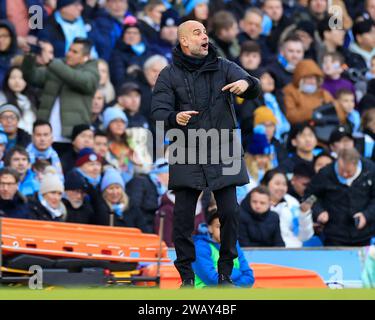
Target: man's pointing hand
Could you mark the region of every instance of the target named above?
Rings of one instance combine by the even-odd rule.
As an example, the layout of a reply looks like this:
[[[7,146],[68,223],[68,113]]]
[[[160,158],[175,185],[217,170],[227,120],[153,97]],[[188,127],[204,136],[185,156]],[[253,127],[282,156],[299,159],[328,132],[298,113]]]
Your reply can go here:
[[[238,81],[228,84],[222,88],[222,91],[224,91],[228,90],[232,93],[239,95],[243,94],[248,88],[249,87],[249,83],[245,80],[238,80]]]
[[[179,112],[176,116],[176,121],[178,124],[182,126],[186,126],[190,120],[190,118],[194,115],[196,115],[200,113],[197,111],[182,111],[184,112]]]

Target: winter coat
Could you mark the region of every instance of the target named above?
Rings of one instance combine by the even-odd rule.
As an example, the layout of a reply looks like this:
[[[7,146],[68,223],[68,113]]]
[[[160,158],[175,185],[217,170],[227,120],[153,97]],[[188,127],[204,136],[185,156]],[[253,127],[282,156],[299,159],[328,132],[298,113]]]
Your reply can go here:
[[[10,141],[8,140],[8,143],[6,147],[6,151],[10,150],[10,149],[16,145],[19,146],[26,148],[31,142],[31,137],[27,132],[22,129],[18,128],[16,138],[14,144],[9,143]]]
[[[0,89],[2,86],[4,77],[11,65],[11,59],[18,53],[17,36],[16,31],[12,23],[7,20],[0,20],[0,27],[8,29],[9,32],[11,36],[11,43],[8,49],[4,52],[0,52]],[[2,11],[0,7],[0,17]],[[2,17],[1,19],[6,19],[6,17]]]
[[[314,235],[313,222],[311,212],[305,213],[301,213],[300,208],[300,204],[297,199],[286,193],[283,200],[276,205],[271,207],[271,210],[275,212],[279,215],[281,235],[286,247],[291,247],[298,248],[303,246],[303,242],[308,240]]]
[[[152,56],[153,52],[149,48],[147,43],[145,43],[146,49],[143,54],[138,56],[129,45],[125,44],[120,38],[112,52],[109,62],[111,80],[116,89],[120,88],[122,84],[124,84],[129,76],[127,70],[129,66],[134,65],[138,66],[141,70],[143,67],[143,65],[148,58]]]
[[[68,173],[73,168],[75,167],[75,163],[78,157],[78,153],[76,152],[71,144],[69,144],[69,146],[67,149],[60,157],[61,162],[64,174]]]
[[[313,60],[303,60],[296,67],[293,77],[293,82],[289,84],[283,89],[285,97],[286,116],[290,123],[293,124],[311,120],[313,115],[313,111],[324,104],[330,103],[334,103],[334,99],[329,92],[321,88],[319,88],[314,94],[306,94],[299,90],[300,81],[303,77],[310,76],[316,76],[322,78],[324,76],[322,72]],[[337,114],[341,121],[344,121],[345,115],[343,111],[336,105],[335,106]]]
[[[33,196],[29,197],[30,211],[30,219],[35,220],[51,221],[60,222],[65,222],[66,220],[66,214],[61,215],[63,216],[57,217],[53,217],[49,211],[42,205],[38,198],[37,193]]]
[[[254,213],[250,206],[250,195],[247,195],[240,205],[240,223],[239,242],[241,247],[284,247],[285,245],[281,235],[280,224],[280,220],[278,214],[270,210],[263,214],[258,214]]]
[[[144,232],[148,232],[146,223],[145,218],[142,213],[137,207],[133,206],[130,200],[128,207],[123,211],[121,216],[119,216],[111,209],[102,196],[100,196],[99,200],[101,203],[99,206],[100,209],[101,225],[110,225],[111,219],[110,217],[113,215],[114,226],[122,227],[137,228],[141,229],[143,233]]]
[[[293,73],[286,70],[285,69],[278,61],[274,61],[267,66],[267,70],[273,74],[276,75],[275,80],[275,86],[277,90],[281,90],[282,89],[293,81]]]
[[[305,198],[314,195],[319,199],[313,207],[313,213],[315,220],[323,211],[327,211],[329,215],[329,220],[324,226],[323,232],[327,241],[349,246],[368,243],[375,233],[375,165],[370,161],[362,159],[362,172],[354,181],[350,187],[340,183],[335,171],[335,164],[336,162],[322,169],[312,180],[305,193]],[[362,230],[358,230],[355,226],[353,215],[361,211],[365,215],[367,222],[366,226]]]
[[[73,67],[68,66],[63,59],[56,59],[52,60],[48,67],[37,67],[34,57],[27,55],[24,60],[22,67],[24,74],[25,80],[35,86],[43,88],[40,101],[41,101],[38,111],[38,118],[48,121],[50,117],[56,98],[60,98],[60,113],[62,125],[62,135],[67,138],[70,138],[74,126],[80,124],[91,124],[91,117],[92,101],[99,84],[99,76],[97,64],[96,60],[90,60],[83,64]]]
[[[126,192],[131,202],[133,207],[137,208],[142,214],[145,220],[147,232],[149,233],[153,233],[154,227],[154,221],[156,212],[159,207],[158,198],[158,194],[155,186],[147,175],[140,175],[135,177],[127,183],[126,188]]]
[[[7,218],[11,218],[28,219],[29,217],[30,211],[30,207],[26,197],[25,197],[18,192],[17,192],[13,198],[12,200],[4,200],[0,198],[0,216],[6,217]]]
[[[302,163],[312,167],[313,169],[313,161],[309,161],[301,158],[296,154],[293,154],[293,155],[289,157],[284,161],[281,163],[280,164],[278,168],[284,171],[288,176],[289,179],[293,174],[295,166],[296,166]]]
[[[95,18],[92,22],[93,27],[101,36],[97,44],[96,49],[100,57],[108,62],[110,58],[112,51],[122,34],[123,26],[121,22],[110,14],[107,10],[99,10]]]
[[[234,63],[222,58],[218,58],[214,47],[210,45],[209,52],[200,68],[191,63],[192,58],[185,56],[179,46],[174,50],[173,63],[161,71],[153,92],[152,107],[152,115],[155,120],[164,122],[168,128],[177,128],[183,130],[186,138],[189,129],[203,129],[207,131],[211,129],[221,130],[226,128],[230,135],[219,146],[211,146],[220,154],[222,149],[228,148],[232,151],[234,147],[242,152],[229,159],[221,157],[218,164],[212,164],[211,159],[205,159],[207,164],[199,164],[199,148],[205,148],[198,143],[196,147],[196,155],[195,164],[186,164],[186,159],[184,164],[170,164],[170,170],[169,189],[190,188],[202,190],[208,186],[212,191],[228,186],[242,185],[248,183],[248,177],[245,164],[242,158],[243,154],[235,130],[237,125],[232,96],[228,91],[221,90],[225,85],[242,79],[248,81],[249,87],[241,97],[248,99],[256,98],[260,92],[259,81],[249,75],[242,69]],[[179,111],[195,110],[200,113],[192,117],[186,127],[179,126],[176,121],[176,116]],[[185,148],[186,157],[190,149],[195,147],[188,141],[178,141],[181,149]],[[235,174],[223,175],[223,169],[234,166],[240,171]],[[211,148],[206,146],[209,156]]]
[[[74,223],[87,224],[93,224],[94,210],[90,202],[86,199],[84,201],[81,207],[77,208],[73,208],[69,200],[64,198],[62,200],[66,208],[67,212],[67,217],[66,222]]]
[[[213,240],[209,234],[198,234],[193,237],[195,246],[196,258],[192,265],[195,275],[195,287],[200,288],[208,286],[216,286],[218,283],[218,273],[217,269],[219,257],[220,245]],[[235,285],[241,287],[251,287],[254,283],[254,277],[252,269],[250,267],[237,241],[236,245],[238,254],[238,258],[234,259],[234,264],[231,277]]]

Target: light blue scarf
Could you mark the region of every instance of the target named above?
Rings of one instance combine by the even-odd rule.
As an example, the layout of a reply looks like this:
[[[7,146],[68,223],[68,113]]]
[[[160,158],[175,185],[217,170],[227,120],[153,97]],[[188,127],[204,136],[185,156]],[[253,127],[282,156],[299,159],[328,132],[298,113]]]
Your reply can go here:
[[[94,187],[96,188],[99,184],[101,180],[101,176],[99,175],[98,177],[94,178],[91,177],[86,174],[79,168],[75,169]]]
[[[64,218],[62,217],[66,214],[66,210],[64,205],[60,201],[60,205],[58,209],[56,209],[52,208],[40,193],[38,193],[38,198],[43,207],[45,207],[48,211],[52,217],[53,219],[60,218]]]
[[[335,172],[338,180],[339,180],[340,184],[346,185],[347,186],[351,186],[352,182],[359,176],[362,171],[362,163],[363,162],[359,161],[357,166],[357,170],[353,178],[347,179],[343,177],[339,174],[338,167],[338,163],[336,160],[334,167]]]
[[[59,175],[62,175],[62,168],[60,160],[58,155],[56,151],[51,147],[50,147],[44,151],[39,150],[31,143],[26,149],[29,154],[30,159],[30,163],[33,164],[35,163],[37,159],[50,160],[53,167],[55,167]]]
[[[76,37],[80,37],[87,38],[87,35],[86,26],[82,17],[77,18],[74,22],[69,22],[63,19],[59,11],[56,11],[54,14],[56,22],[60,25],[63,31],[65,38],[65,53],[67,53],[73,41]]]
[[[356,133],[360,131],[361,122],[361,118],[359,112],[355,110],[352,111],[352,112],[347,115],[347,119],[353,126],[353,133]]]
[[[285,70],[291,73],[293,73],[295,69],[295,66],[291,64],[287,61],[285,57],[280,54],[278,56],[278,62],[282,65]]]
[[[145,46],[144,42],[140,42],[140,43],[133,45],[131,45],[131,47],[133,51],[137,56],[141,56],[145,51],[146,50],[146,46]]]
[[[112,211],[120,218],[124,217],[123,216],[123,212],[125,208],[125,205],[122,203],[118,204],[112,204],[111,207]]]
[[[157,175],[153,173],[150,173],[149,176],[152,182],[155,186],[157,190],[158,198],[158,203],[160,207],[162,197],[168,190],[159,180]]]

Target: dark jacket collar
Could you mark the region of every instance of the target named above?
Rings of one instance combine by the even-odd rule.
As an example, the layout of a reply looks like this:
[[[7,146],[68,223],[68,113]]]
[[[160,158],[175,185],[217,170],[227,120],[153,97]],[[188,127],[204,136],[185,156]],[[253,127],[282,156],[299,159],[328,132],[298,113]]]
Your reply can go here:
[[[179,44],[174,48],[173,53],[173,60],[174,64],[181,68],[185,69],[190,72],[199,71],[203,72],[201,71],[218,70],[218,58],[216,49],[210,42],[209,47],[208,54],[205,58],[201,59],[188,56],[183,53]]]

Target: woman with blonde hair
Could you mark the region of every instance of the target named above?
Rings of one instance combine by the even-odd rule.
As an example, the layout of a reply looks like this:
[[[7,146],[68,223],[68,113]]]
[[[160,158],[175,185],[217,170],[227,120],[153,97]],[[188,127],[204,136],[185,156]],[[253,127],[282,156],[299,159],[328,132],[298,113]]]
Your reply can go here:
[[[104,97],[105,103],[109,103],[113,101],[116,97],[115,91],[112,83],[111,82],[108,63],[104,60],[99,58],[98,63],[98,69],[100,77],[99,84],[99,89],[102,93]]]
[[[125,184],[119,172],[113,168],[109,168],[104,173],[100,187],[101,189],[103,201],[101,207],[101,215],[103,220],[101,224],[113,226],[132,227],[139,228],[143,231],[145,231],[145,220],[141,213],[138,209],[131,205],[131,202],[128,196],[125,192]]]

